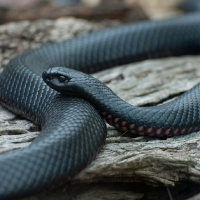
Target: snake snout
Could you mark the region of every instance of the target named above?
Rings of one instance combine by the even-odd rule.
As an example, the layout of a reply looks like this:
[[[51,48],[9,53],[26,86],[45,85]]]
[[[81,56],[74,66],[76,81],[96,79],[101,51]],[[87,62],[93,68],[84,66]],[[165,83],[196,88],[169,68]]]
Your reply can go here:
[[[47,70],[43,72],[42,76],[45,83],[50,87],[55,90],[59,92],[65,93],[71,91],[71,88],[69,86],[69,82],[71,79],[72,78],[67,71],[63,71],[63,68],[61,67],[56,67]]]

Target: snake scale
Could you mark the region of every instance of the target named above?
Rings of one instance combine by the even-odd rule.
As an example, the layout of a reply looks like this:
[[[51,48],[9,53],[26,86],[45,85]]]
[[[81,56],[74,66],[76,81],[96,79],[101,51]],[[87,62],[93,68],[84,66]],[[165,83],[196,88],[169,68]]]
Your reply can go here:
[[[104,122],[95,109],[85,100],[73,96],[61,94],[48,87],[42,79],[42,75],[43,71],[53,67],[67,67],[89,73],[117,65],[152,58],[168,56],[175,56],[187,54],[196,54],[200,52],[200,14],[196,13],[160,21],[143,22],[116,27],[96,32],[61,42],[52,44],[48,44],[38,48],[24,52],[11,60],[0,75],[0,100],[1,104],[13,112],[22,116],[32,121],[42,127],[40,134],[28,147],[12,152],[5,153],[0,156],[0,199],[10,199],[34,193],[54,183],[75,175],[94,159],[94,158],[100,150],[104,142],[106,135],[106,127]],[[109,101],[104,104],[100,105],[100,111],[109,122],[122,130],[128,130],[134,134],[145,134],[155,136],[180,134],[194,131],[199,129],[200,115],[200,85],[198,85],[171,103],[160,106],[141,108],[126,106],[116,97],[113,103]],[[121,113],[115,114],[116,107],[120,107]],[[134,124],[129,119],[130,115],[134,115]],[[101,101],[107,101],[105,97],[101,97]],[[105,93],[113,93],[105,90]],[[102,104],[96,102],[94,104]]]

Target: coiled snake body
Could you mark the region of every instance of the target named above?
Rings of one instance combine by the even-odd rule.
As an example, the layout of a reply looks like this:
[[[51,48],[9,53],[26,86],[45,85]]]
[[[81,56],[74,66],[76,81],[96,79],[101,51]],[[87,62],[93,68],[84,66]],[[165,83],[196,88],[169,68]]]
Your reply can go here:
[[[102,147],[106,134],[106,128],[104,122],[90,104],[80,98],[61,95],[47,86],[43,81],[41,77],[43,71],[52,67],[67,67],[86,72],[94,72],[106,68],[134,61],[172,55],[195,54],[200,52],[200,15],[198,13],[161,21],[136,23],[136,24],[112,28],[58,43],[43,46],[39,48],[25,52],[11,60],[0,76],[0,100],[3,105],[10,110],[31,120],[42,127],[41,133],[32,143],[29,147],[14,152],[6,153],[0,156],[0,199],[14,198],[35,192],[53,183],[74,175],[82,169],[92,160]],[[200,97],[200,85],[197,86],[174,101],[161,107],[134,108],[125,106],[118,98],[114,98],[113,108],[109,106],[110,102],[105,98],[101,96],[101,101],[108,101],[99,108],[104,115],[110,122],[122,130],[128,130],[134,134],[146,134],[154,136],[180,134],[194,131],[199,129],[200,115],[200,105],[199,101]],[[117,106],[123,113],[115,113]],[[134,124],[129,118],[134,115]],[[99,102],[93,103],[99,105]]]

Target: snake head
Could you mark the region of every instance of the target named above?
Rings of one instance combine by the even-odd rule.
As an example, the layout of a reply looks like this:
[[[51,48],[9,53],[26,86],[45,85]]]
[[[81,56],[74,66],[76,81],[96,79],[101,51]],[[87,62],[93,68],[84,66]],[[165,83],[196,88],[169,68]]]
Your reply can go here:
[[[83,73],[72,69],[61,67],[53,67],[55,68],[51,68],[43,72],[42,76],[45,83],[53,89],[59,92],[67,94],[74,94],[77,96],[81,96],[80,94],[83,89],[82,87],[83,85],[84,80],[86,80],[89,75]]]
[[[103,110],[108,107],[110,106],[110,100],[108,100],[111,96],[117,98],[113,91],[101,82],[92,76],[72,69],[60,67],[57,67],[46,70],[43,74],[43,78],[44,80],[47,84],[49,86],[53,89],[63,94],[74,96],[85,99],[86,100],[90,102],[95,108],[99,110]]]

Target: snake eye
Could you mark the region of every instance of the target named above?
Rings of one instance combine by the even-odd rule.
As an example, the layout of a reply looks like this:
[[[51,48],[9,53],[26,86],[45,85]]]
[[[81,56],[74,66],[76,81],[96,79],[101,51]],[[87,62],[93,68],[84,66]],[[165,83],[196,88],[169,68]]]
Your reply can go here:
[[[62,83],[66,81],[66,77],[61,75],[60,77],[59,75],[59,81]]]
[[[46,75],[46,80],[48,80],[49,81],[53,79],[53,76],[49,74]]]

